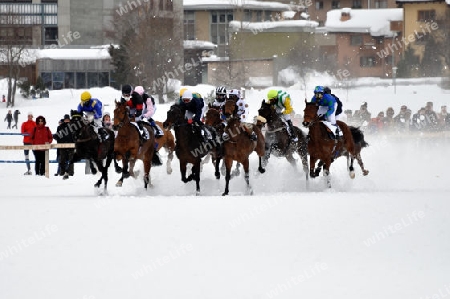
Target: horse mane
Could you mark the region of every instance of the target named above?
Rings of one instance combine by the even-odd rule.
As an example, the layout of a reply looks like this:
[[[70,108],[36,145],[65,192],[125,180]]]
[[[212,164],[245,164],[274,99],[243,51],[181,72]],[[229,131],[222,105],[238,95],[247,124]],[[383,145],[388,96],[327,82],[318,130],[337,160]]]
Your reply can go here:
[[[357,144],[361,144],[359,145],[363,148],[369,146],[369,144],[364,140],[364,136],[362,131],[361,131],[360,127],[357,127],[349,126],[350,130],[351,130],[354,141]]]

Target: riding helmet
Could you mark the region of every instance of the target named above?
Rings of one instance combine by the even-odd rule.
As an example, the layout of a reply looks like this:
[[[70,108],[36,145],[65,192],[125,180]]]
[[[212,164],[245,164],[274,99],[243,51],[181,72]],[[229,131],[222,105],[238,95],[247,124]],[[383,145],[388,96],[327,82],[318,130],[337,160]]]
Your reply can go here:
[[[324,93],[327,94],[331,94],[331,89],[327,86],[325,86],[324,89]]]
[[[187,90],[183,92],[182,98],[183,102],[187,103],[191,101],[193,96],[193,93],[191,91]]]
[[[123,84],[122,90],[122,94],[130,94],[132,93],[132,89],[131,85],[127,84],[125,84],[124,86]]]
[[[226,91],[227,92],[225,87],[224,86],[220,86],[216,88],[216,95],[226,95]]]
[[[324,93],[324,87],[322,86],[316,86],[314,90],[314,93]]]
[[[134,90],[135,92],[142,96],[144,92],[144,88],[141,86],[136,86]]]
[[[84,91],[81,95],[81,101],[84,103],[90,100],[91,99],[91,95],[88,91]]]
[[[276,90],[269,90],[267,96],[267,100],[271,100],[271,99],[279,97],[278,96],[278,91]]]

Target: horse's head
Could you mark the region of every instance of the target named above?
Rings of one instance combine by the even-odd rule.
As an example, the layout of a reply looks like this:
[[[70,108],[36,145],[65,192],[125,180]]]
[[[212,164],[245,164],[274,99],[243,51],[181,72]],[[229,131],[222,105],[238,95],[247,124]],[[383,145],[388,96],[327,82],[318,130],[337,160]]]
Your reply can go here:
[[[127,103],[123,102],[119,101],[120,102],[115,101],[114,119],[113,128],[115,130],[117,130],[124,125],[124,124],[129,122],[129,107],[125,104]]]
[[[264,99],[261,104],[260,110],[259,108],[258,111],[258,115],[264,118],[268,122],[270,122],[274,120],[274,116],[276,115],[276,112],[273,106],[274,105],[268,104]]]
[[[224,113],[227,118],[228,118],[234,114],[236,110],[236,101],[232,100],[227,100],[224,105]]]
[[[319,118],[317,113],[319,108],[319,106],[317,103],[311,102],[307,102],[305,99],[305,106],[303,120],[302,124],[306,127],[310,126],[311,124]]]
[[[176,124],[181,122],[183,120],[184,116],[184,112],[180,105],[175,104],[170,107],[170,108],[167,112],[167,117],[163,124],[164,129],[169,129]]]
[[[209,108],[206,113],[205,118],[205,124],[214,127],[222,123],[220,112],[218,109],[210,108]]]

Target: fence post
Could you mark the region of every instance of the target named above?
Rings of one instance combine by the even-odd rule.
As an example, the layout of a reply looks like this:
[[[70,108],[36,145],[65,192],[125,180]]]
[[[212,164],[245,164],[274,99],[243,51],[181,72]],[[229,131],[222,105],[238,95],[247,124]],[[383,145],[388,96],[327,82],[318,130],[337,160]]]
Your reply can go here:
[[[46,149],[45,152],[45,175],[48,179],[49,177],[49,149]],[[47,144],[48,144],[48,142],[44,143]]]

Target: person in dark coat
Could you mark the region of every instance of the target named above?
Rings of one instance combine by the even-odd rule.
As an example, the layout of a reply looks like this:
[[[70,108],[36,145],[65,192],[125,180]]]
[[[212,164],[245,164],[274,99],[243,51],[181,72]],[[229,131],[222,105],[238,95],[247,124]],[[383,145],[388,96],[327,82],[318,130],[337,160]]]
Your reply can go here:
[[[18,123],[18,119],[20,112],[19,110],[15,110],[13,116],[13,118],[15,123],[12,127],[12,128],[16,127],[14,128],[18,129],[17,125]]]
[[[70,115],[66,114],[64,117],[63,122],[58,126],[55,134],[53,134],[53,138],[60,144],[66,143],[73,143],[75,142],[73,138],[72,129],[70,125]],[[69,163],[72,158],[74,154],[75,148],[60,148],[59,151],[59,168],[58,166],[60,176],[64,176],[66,172],[70,176],[74,176],[74,169],[73,165]]]
[[[11,110],[8,110],[8,112],[4,120],[5,121],[8,123],[7,129],[11,129],[11,123],[13,119],[13,116]]]

